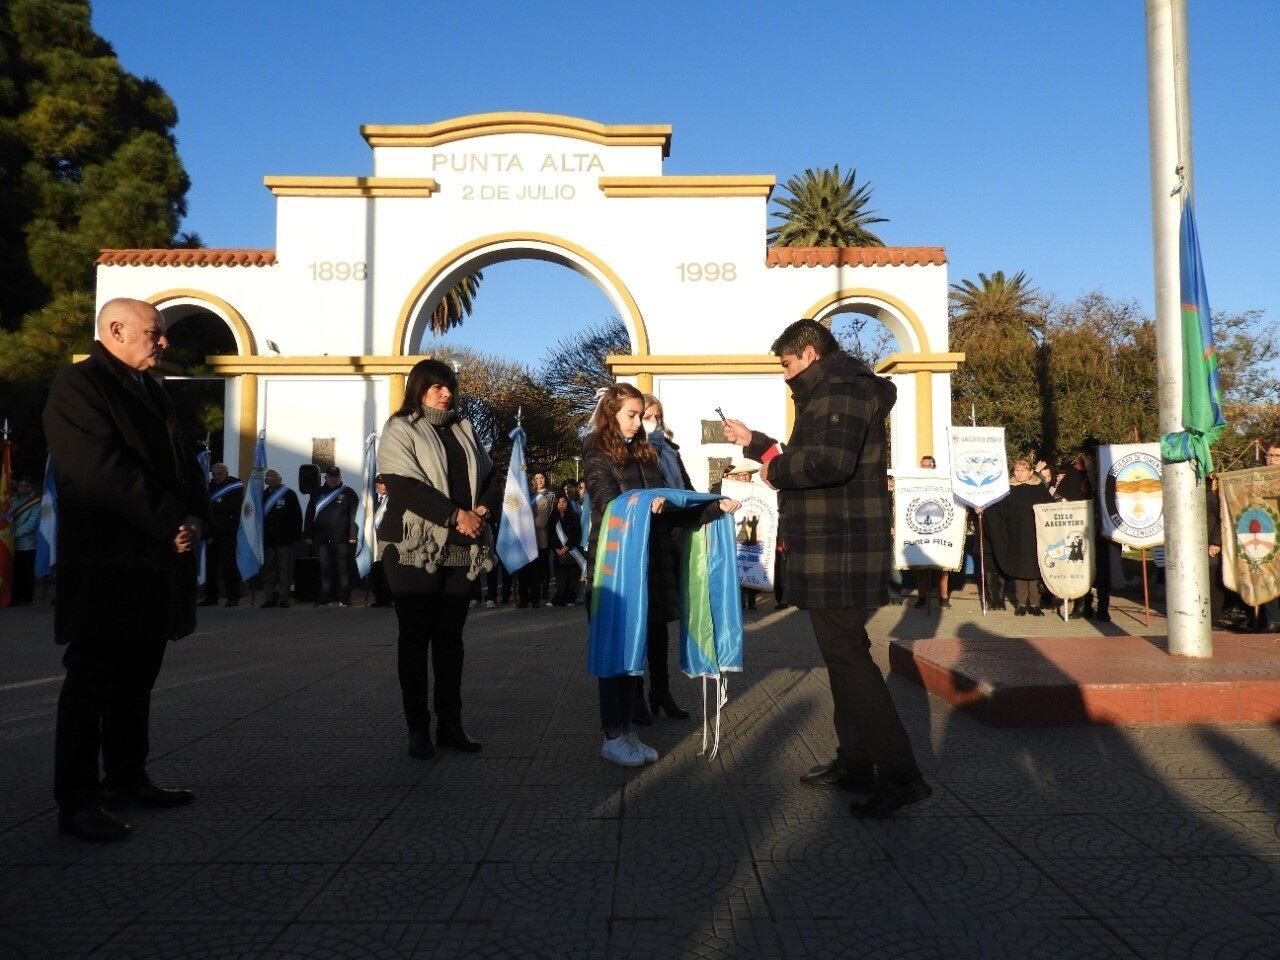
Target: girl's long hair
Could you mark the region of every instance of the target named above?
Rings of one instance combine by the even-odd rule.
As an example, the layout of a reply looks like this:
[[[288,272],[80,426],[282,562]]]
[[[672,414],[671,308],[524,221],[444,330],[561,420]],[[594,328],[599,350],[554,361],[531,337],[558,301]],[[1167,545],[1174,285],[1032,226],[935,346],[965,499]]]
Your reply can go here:
[[[657,463],[657,454],[644,436],[643,427],[628,446],[618,430],[616,414],[628,400],[635,400],[644,405],[644,395],[633,386],[621,382],[606,389],[597,406],[591,421],[591,430],[584,443],[585,451],[599,450],[618,465],[626,463],[630,451],[638,460],[652,465]]]
[[[457,377],[451,366],[441,361],[433,359],[425,359],[415,364],[408,375],[403,399],[400,407],[392,416],[407,417],[413,422],[421,417],[422,398],[431,386],[440,385],[448,387],[451,395],[451,409],[457,410],[458,390]]]

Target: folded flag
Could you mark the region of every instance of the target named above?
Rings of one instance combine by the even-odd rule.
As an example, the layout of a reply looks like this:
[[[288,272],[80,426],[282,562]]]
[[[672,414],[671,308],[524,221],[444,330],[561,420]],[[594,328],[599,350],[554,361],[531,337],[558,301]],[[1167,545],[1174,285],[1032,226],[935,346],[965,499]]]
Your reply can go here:
[[[518,425],[509,435],[513,443],[504,493],[503,506],[496,542],[496,550],[506,571],[513,574],[538,558],[538,550],[534,517],[529,497],[524,448],[525,432]]]
[[[236,556],[238,571],[242,580],[247,580],[260,571],[264,561],[264,529],[262,511],[262,496],[265,468],[265,431],[260,431],[256,444],[252,469],[241,507],[241,519],[237,535]]]
[[[376,446],[378,437],[377,433],[370,433],[366,439],[359,517],[360,516],[355,564],[360,577],[368,577],[371,572],[376,550],[376,519],[378,499],[376,488]]]
[[[56,566],[57,496],[51,457],[47,457],[37,536],[35,575],[39,578],[47,577]]]

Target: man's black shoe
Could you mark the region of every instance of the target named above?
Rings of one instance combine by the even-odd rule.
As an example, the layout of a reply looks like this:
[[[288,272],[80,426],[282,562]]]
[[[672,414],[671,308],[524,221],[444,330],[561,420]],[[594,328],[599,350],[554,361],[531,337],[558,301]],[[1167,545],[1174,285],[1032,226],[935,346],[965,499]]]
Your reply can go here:
[[[1029,606],[1027,609],[1027,613],[1033,616],[1039,617],[1044,615],[1043,609],[1038,606]]]
[[[837,789],[858,792],[871,792],[875,785],[874,769],[870,767],[858,767],[834,760],[828,764],[814,767],[800,777],[800,783],[806,786],[821,789]]]
[[[218,600],[214,599],[212,600],[206,599],[199,602],[197,606],[204,607],[218,606]]]
[[[926,608],[928,601],[927,597],[923,595],[919,595],[913,607],[917,609]]]
[[[855,817],[870,819],[884,819],[892,816],[898,809],[927,799],[933,792],[931,787],[921,776],[901,784],[883,780],[865,802],[854,801],[850,808]]]
[[[275,600],[267,600],[261,604],[260,608],[263,609],[270,608],[274,608],[280,606],[279,602]]]
[[[128,823],[114,816],[102,807],[94,805],[82,807],[74,811],[59,811],[59,834],[90,842],[114,842],[124,840],[129,836],[131,828]]]
[[[104,786],[110,805],[131,806],[153,808],[169,808],[189,805],[196,797],[192,791],[184,789],[171,789],[159,787],[147,781],[127,786]]]
[[[1107,609],[1098,609],[1092,618],[1095,622],[1106,623],[1111,623],[1112,619]]]
[[[1027,613],[1027,608],[1023,606],[1019,605],[1014,609],[1015,616],[1025,616]]]
[[[951,605],[949,598],[941,598],[941,607],[949,609]]]
[[[418,759],[432,759],[436,756],[429,731],[411,733],[408,752],[411,757]]]
[[[461,752],[472,753],[479,753],[482,749],[481,744],[470,739],[459,723],[439,725],[436,736],[436,744],[440,746],[449,746]]]

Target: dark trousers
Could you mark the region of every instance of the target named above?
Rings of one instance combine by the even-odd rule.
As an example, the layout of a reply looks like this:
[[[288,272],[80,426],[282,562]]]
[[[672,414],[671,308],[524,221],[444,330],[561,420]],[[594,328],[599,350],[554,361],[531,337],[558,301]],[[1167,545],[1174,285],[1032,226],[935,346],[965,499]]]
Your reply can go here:
[[[385,606],[392,604],[391,593],[382,560],[372,562],[368,582],[368,586],[373,596],[374,605]]]
[[[540,548],[537,558],[519,570],[516,575],[519,605],[524,606],[528,605],[541,606],[544,601],[548,599],[548,592],[550,571],[549,562],[549,551]]]
[[[669,631],[667,621],[656,621],[651,617],[647,626],[646,649],[650,691],[651,697],[657,698],[669,696],[670,692],[669,663]]]
[[[350,569],[352,552],[352,545],[345,541],[327,542],[317,542],[321,574],[320,600],[338,600],[344,603],[350,603],[351,591]]]
[[[624,733],[631,729],[633,704],[642,687],[642,678],[625,675],[598,679],[601,725],[605,733],[611,734]]]
[[[1097,597],[1096,609],[1100,613],[1109,612],[1109,604],[1111,596],[1112,556],[1112,542],[1098,537],[1095,541],[1095,576],[1094,585]]]
[[[461,679],[464,660],[463,631],[467,617],[469,599],[465,596],[406,594],[393,597],[398,623],[398,673],[406,722],[411,733],[428,731],[430,723],[428,654],[435,677],[434,708],[439,724],[455,724],[461,721]]]
[[[1013,579],[1015,606],[1028,608],[1040,606],[1040,592],[1038,580],[1031,580]]]
[[[13,605],[29,604],[33,601],[34,595],[36,550],[17,550],[14,555],[13,585],[12,600]]]
[[[513,593],[516,576],[506,570],[506,568],[500,562],[495,568],[498,572],[500,579],[501,589],[500,602],[506,604],[510,602]]]
[[[870,655],[870,641],[865,627],[868,611],[860,608],[809,609],[810,617],[820,650],[827,665],[834,709],[834,722],[842,758],[855,765],[874,764],[880,776],[901,782],[919,775],[910,742],[889,692],[883,675]]]
[[[563,606],[577,601],[578,589],[581,579],[581,569],[575,561],[568,564],[558,564],[556,569],[557,579],[557,592],[551,603],[556,606]]]
[[[236,533],[225,535],[216,535],[208,541],[206,556],[206,569],[205,598],[206,602],[216,603],[219,599],[219,581],[224,586],[227,600],[239,600],[241,595],[241,581],[236,560]]]
[[[265,601],[289,601],[293,579],[294,559],[294,544],[278,546],[265,546],[262,578]]]
[[[783,598],[786,564],[786,551],[780,549],[775,552],[774,583],[774,589],[775,603],[780,604],[784,603]]]
[[[54,795],[59,804],[72,809],[97,801],[100,753],[106,784],[113,786],[129,785],[143,780],[149,748],[149,700],[162,663],[166,641],[153,639],[111,644],[68,643],[63,661],[67,671],[58,701],[56,718]]]
[[[538,580],[539,600],[550,600],[550,590],[552,571],[552,555],[549,547],[540,547],[537,560],[535,561]]]

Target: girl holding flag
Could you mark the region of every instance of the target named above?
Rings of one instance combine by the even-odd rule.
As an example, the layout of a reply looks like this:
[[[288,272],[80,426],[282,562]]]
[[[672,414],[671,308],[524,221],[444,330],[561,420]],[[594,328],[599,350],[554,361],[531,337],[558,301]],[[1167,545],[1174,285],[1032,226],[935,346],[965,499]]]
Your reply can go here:
[[[625,534],[625,523],[616,531],[606,522],[606,510],[613,501],[627,491],[666,488],[656,452],[643,433],[644,396],[630,384],[616,384],[604,391],[591,421],[591,431],[584,443],[583,469],[588,493],[591,533],[587,569],[589,578],[599,571],[598,560],[602,547],[611,555],[600,559],[606,569],[615,547],[620,555],[624,545],[613,537]],[[679,616],[679,581],[670,543],[674,527],[697,527],[739,507],[735,501],[724,499],[681,510],[666,510],[664,497],[653,500],[654,521],[649,532],[648,566],[643,588],[647,591],[647,649],[666,649],[668,624]],[[626,673],[598,677],[601,720],[604,737],[601,754],[604,759],[625,766],[639,766],[657,759],[657,751],[640,741],[631,728],[634,705],[641,693],[644,677]],[[596,613],[600,599],[589,582],[586,597],[589,617]],[[603,642],[623,644],[621,637],[605,637]]]

